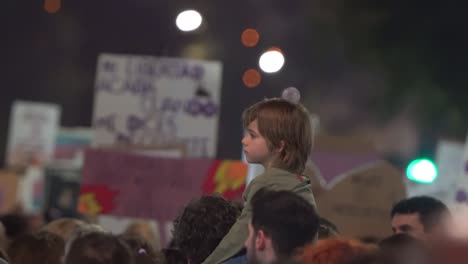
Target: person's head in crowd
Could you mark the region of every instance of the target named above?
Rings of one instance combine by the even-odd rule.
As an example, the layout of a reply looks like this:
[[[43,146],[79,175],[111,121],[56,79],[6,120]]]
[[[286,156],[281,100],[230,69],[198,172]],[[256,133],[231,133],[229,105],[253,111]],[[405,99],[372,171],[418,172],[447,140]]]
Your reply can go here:
[[[8,237],[7,237],[5,228],[2,222],[0,222],[0,249],[5,251],[8,245]]]
[[[204,196],[189,203],[177,217],[174,222],[173,237],[176,247],[186,256],[189,263],[194,264],[202,263],[211,253],[221,241],[236,221],[240,214],[239,207],[220,196],[214,195]]]
[[[153,248],[159,250],[160,248],[160,240],[159,235],[156,230],[156,229],[152,227],[151,222],[142,220],[138,220],[129,224],[123,233],[124,235],[131,236],[138,236],[146,240],[147,243]]]
[[[377,245],[381,240],[382,239],[376,236],[368,235],[367,236],[363,236],[359,238],[359,241],[366,244],[370,244]]]
[[[326,218],[320,217],[320,224],[319,228],[318,239],[326,239],[336,237],[340,234],[339,233],[337,226]]]
[[[303,105],[278,98],[272,98],[263,100],[252,105],[243,112],[242,118],[243,126],[246,131],[242,141],[246,158],[249,163],[257,164],[261,164],[266,168],[273,167],[299,174],[304,172],[307,160],[311,151],[313,138],[309,115],[307,110]]]
[[[61,264],[61,259],[64,253],[64,240],[60,237],[54,234],[46,232],[40,232],[36,234],[27,234],[17,238],[11,243],[7,251],[10,263],[19,264],[45,263],[50,264]]]
[[[180,250],[173,248],[167,248],[162,250],[164,257],[165,264],[187,264],[187,258]]]
[[[430,260],[429,264],[464,264],[468,263],[468,241],[466,238],[462,239],[458,238],[453,239],[448,238],[438,240],[434,241],[431,241],[430,250]]]
[[[369,253],[359,254],[355,256],[353,256],[341,262],[340,264],[401,264],[399,263],[394,263],[382,257],[380,250],[377,250],[377,251]]]
[[[344,264],[353,258],[362,257],[372,254],[377,251],[377,247],[359,242],[361,241],[334,238],[336,239],[326,239],[317,241],[317,243],[307,246],[299,256],[298,258],[301,264]]]
[[[100,232],[104,232],[104,230],[101,226],[94,224],[90,224],[84,223],[86,224],[79,225],[71,234],[69,238],[65,243],[65,257],[68,253],[71,246],[75,240],[88,234],[93,233]]]
[[[0,221],[3,224],[8,241],[12,241],[18,237],[31,233],[31,230],[29,226],[29,221],[27,216],[22,214],[16,213],[12,214],[10,214],[4,215],[0,217]]]
[[[380,241],[379,245],[383,259],[388,263],[409,264],[426,264],[428,261],[427,257],[428,255],[428,249],[425,243],[421,240],[404,233],[396,234],[391,236]]]
[[[158,254],[152,245],[144,238],[140,236],[136,235],[123,234],[119,236],[129,247],[136,263],[134,264],[148,264],[161,263],[163,259],[162,252]]]
[[[281,263],[291,261],[294,257],[301,249],[315,240],[318,234],[319,226],[319,217],[314,207],[304,199],[295,193],[288,191],[277,191],[269,190],[264,188],[259,190],[253,197],[251,201],[252,209],[252,218],[249,227],[249,235],[245,243],[247,251],[248,264],[254,264]]]
[[[128,245],[121,239],[114,235],[102,232],[92,232],[76,238],[72,243],[65,257],[64,264],[133,264],[134,261],[132,253]]]
[[[447,222],[450,218],[450,213],[446,205],[440,201],[434,198],[426,196],[417,196],[400,201],[391,209],[391,219],[392,229],[395,234],[405,233],[417,238],[424,240],[431,236],[436,236],[445,235],[447,232]]]
[[[53,221],[44,226],[42,230],[45,231],[55,234],[62,237],[64,241],[68,241],[71,237],[74,232],[81,226],[86,224],[86,223],[78,219],[70,218],[62,218]]]
[[[0,264],[7,264],[9,262],[9,258],[6,252],[6,249],[1,248],[0,251]]]

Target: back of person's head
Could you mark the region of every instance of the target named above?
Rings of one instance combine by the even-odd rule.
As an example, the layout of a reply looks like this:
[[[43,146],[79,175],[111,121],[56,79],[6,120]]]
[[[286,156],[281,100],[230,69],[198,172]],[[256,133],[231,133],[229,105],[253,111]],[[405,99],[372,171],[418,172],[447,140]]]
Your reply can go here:
[[[134,262],[133,257],[128,245],[123,241],[114,235],[102,232],[93,232],[95,233],[90,233],[75,239],[71,245],[68,253],[65,258],[65,264],[133,264]]]
[[[100,232],[104,232],[104,230],[101,226],[94,224],[89,224],[85,223],[76,227],[74,231],[71,234],[69,238],[65,243],[65,255],[67,255],[69,251],[71,246],[75,240],[88,234],[93,233]]]
[[[340,234],[339,233],[337,226],[326,218],[320,217],[319,223],[320,223],[318,235],[318,239],[326,239],[336,237]]]
[[[180,250],[172,248],[165,248],[167,249],[163,249],[162,252],[164,256],[165,264],[187,264],[187,259],[186,257]]]
[[[391,211],[391,216],[392,218],[396,215],[418,214],[420,221],[424,227],[425,231],[430,231],[433,227],[438,225],[442,223],[445,218],[450,215],[449,209],[447,207],[444,203],[432,197],[426,196],[418,196],[402,200],[393,207]]]
[[[301,264],[343,264],[349,261],[354,258],[367,256],[377,251],[377,247],[371,245],[367,245],[360,242],[356,240],[338,239],[326,239],[324,240],[318,240],[315,244],[307,246],[299,257]]]
[[[396,234],[382,240],[378,244],[381,250],[382,257],[389,263],[410,264],[427,263],[427,256],[429,252],[424,242],[407,234],[402,233]]]
[[[14,213],[16,214],[10,214],[4,215],[0,217],[0,221],[3,224],[7,238],[11,241],[17,238],[26,234],[31,233],[27,216],[20,214]]]
[[[194,264],[201,263],[208,257],[229,231],[232,226],[236,221],[240,213],[239,207],[234,205],[233,203],[219,196],[212,195],[210,196],[203,196],[196,200],[190,202],[177,217],[174,222],[173,237],[176,247]]]
[[[0,250],[2,251],[6,250],[7,246],[8,246],[9,240],[6,234],[6,231],[4,226],[2,222],[0,222]]]
[[[341,264],[401,264],[399,263],[395,263],[383,257],[382,256],[379,251],[374,252],[361,254],[359,254],[351,257],[341,262]]]
[[[454,238],[446,238],[439,240],[435,241],[431,241],[430,250],[430,261],[426,263],[433,264],[464,264],[468,263],[468,241],[466,238],[462,239]]]
[[[10,245],[8,249],[8,255],[10,259],[10,263],[21,264],[43,263],[52,264],[61,264],[61,259],[64,252],[64,242],[62,238],[54,234],[46,232],[41,232],[37,234],[30,234],[24,235],[14,240]]]
[[[5,264],[9,262],[9,258],[4,249],[0,249],[0,264]]]
[[[144,238],[140,236],[136,235],[123,234],[119,236],[129,247],[134,258],[136,264],[148,264],[161,263],[162,255],[157,253],[152,245]]]
[[[134,221],[128,225],[123,234],[127,236],[137,236],[145,240],[152,248],[156,249],[160,249],[160,239],[159,235],[153,227],[152,228],[151,222],[143,220],[136,220],[138,221]]]
[[[72,235],[75,231],[77,229],[81,226],[86,224],[86,223],[78,219],[70,218],[60,218],[49,223],[41,230],[52,233],[62,237],[65,241],[68,241],[71,237]]]
[[[251,201],[252,209],[252,217],[251,224],[255,233],[261,230],[271,239],[274,250],[277,256],[284,259],[290,258],[297,250],[314,241],[317,236],[319,228],[319,217],[314,207],[304,199],[295,193],[288,191],[275,191],[262,188],[253,197]]]
[[[246,109],[243,113],[242,118],[244,128],[247,128],[251,122],[257,121],[260,134],[264,137],[270,150],[277,149],[283,147],[278,160],[274,162],[274,166],[296,173],[301,173],[303,172],[312,147],[313,137],[309,114],[305,107],[299,103],[295,104],[283,99],[275,98],[270,99],[266,99],[255,104]]]
[[[382,239],[378,244],[381,249],[387,250],[400,249],[401,247],[416,246],[423,246],[424,244],[422,241],[407,234],[401,233],[399,234],[395,234],[386,238]]]

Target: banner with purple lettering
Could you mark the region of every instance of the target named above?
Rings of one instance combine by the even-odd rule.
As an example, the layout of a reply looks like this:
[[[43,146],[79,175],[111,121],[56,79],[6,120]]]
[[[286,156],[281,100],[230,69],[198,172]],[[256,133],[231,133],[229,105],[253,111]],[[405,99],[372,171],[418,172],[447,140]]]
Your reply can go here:
[[[175,58],[159,58],[146,56],[103,54],[98,58],[97,73],[95,85],[96,90],[94,107],[93,124],[95,130],[94,145],[103,146],[122,144],[148,146],[185,145],[187,157],[214,157],[216,153],[218,124],[220,108],[221,78],[222,66],[220,62],[212,62]]]

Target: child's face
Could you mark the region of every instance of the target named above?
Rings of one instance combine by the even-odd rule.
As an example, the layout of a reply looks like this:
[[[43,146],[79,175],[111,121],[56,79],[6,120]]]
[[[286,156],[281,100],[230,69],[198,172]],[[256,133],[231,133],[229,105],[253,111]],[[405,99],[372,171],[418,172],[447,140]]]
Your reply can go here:
[[[273,154],[269,149],[267,145],[266,139],[259,133],[258,128],[257,120],[255,120],[250,123],[246,129],[245,135],[242,140],[244,151],[246,158],[249,163],[258,163],[267,166],[273,158]]]

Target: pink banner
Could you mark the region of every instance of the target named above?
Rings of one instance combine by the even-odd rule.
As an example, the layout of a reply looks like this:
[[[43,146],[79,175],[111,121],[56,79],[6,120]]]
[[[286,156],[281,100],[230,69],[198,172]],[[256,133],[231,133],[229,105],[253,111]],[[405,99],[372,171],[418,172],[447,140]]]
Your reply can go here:
[[[86,153],[80,195],[79,210],[84,213],[101,214],[157,219],[159,221],[172,221],[177,214],[190,200],[203,194],[217,192],[228,198],[233,199],[240,197],[245,187],[245,182],[247,171],[247,165],[239,161],[198,159],[194,160],[159,158],[106,150],[87,149]]]

